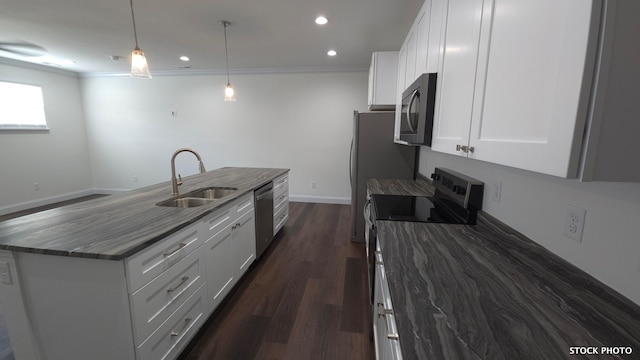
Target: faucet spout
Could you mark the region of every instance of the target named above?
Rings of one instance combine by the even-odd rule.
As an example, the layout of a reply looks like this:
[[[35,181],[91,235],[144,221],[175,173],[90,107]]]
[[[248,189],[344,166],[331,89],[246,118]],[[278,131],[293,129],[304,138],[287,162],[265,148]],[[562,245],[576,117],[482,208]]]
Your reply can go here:
[[[204,165],[200,156],[197,152],[191,149],[187,148],[183,148],[176,150],[173,154],[171,158],[171,165],[172,179],[171,177],[172,185],[172,195],[179,195],[178,186],[182,184],[181,177],[179,182],[176,176],[175,163],[175,159],[177,155],[183,152],[189,152],[195,155],[199,163],[199,170],[201,174],[206,172]]]

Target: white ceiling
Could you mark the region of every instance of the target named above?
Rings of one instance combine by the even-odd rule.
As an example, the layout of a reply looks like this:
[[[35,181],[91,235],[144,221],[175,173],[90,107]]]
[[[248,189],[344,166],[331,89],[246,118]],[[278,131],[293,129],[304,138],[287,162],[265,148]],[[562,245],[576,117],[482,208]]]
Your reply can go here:
[[[369,65],[371,51],[398,50],[423,0],[133,0],[139,44],[146,55],[152,73],[184,71],[219,71],[225,69],[224,44],[224,30],[219,21],[224,19],[232,23],[227,29],[230,67],[233,71],[274,69],[337,69],[362,68]],[[41,46],[47,50],[46,57],[26,57],[0,50],[0,57],[39,63],[46,62],[57,64],[52,66],[86,75],[96,73],[129,73],[129,56],[135,45],[129,0],[0,0],[0,43],[26,42]],[[314,20],[317,15],[325,15],[330,22],[323,26],[315,25]],[[192,60],[186,64],[177,58],[181,55],[188,55]],[[325,52],[334,48],[339,54],[329,58]],[[122,60],[112,61],[110,55],[123,56]],[[76,64],[61,64],[66,59],[74,60]],[[192,70],[183,70],[183,66],[190,66]]]

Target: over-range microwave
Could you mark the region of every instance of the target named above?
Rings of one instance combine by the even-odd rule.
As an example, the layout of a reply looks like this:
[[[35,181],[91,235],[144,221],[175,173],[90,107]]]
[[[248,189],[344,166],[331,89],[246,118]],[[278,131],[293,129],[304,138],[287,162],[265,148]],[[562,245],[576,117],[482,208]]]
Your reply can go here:
[[[401,121],[400,132],[400,140],[405,141],[410,144],[431,146],[436,94],[436,89],[437,73],[424,73],[405,90],[402,95]]]

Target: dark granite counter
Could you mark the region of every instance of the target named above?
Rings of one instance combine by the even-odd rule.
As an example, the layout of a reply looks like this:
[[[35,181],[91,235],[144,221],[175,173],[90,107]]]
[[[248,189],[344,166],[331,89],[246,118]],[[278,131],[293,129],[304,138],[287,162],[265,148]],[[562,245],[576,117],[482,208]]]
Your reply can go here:
[[[376,222],[404,359],[607,359],[640,359],[640,307],[584,272],[485,213],[480,211],[476,225],[453,225],[382,221]],[[427,181],[385,180],[371,179],[368,184],[370,193],[430,195],[434,188]],[[624,347],[616,350],[620,355],[602,354],[602,347]],[[597,351],[599,355],[580,355],[582,351]],[[577,355],[572,355],[572,347],[594,347],[573,350]]]
[[[124,193],[113,195],[0,222],[0,249],[4,250],[114,260],[121,260],[141,250],[175,232],[199,220],[219,207],[265,184],[290,170],[287,169],[249,168],[224,168],[186,177],[179,189],[181,194],[200,188],[214,186],[239,188],[235,193],[206,205],[192,208],[178,208],[157,206],[154,204],[172,197],[170,181]]]

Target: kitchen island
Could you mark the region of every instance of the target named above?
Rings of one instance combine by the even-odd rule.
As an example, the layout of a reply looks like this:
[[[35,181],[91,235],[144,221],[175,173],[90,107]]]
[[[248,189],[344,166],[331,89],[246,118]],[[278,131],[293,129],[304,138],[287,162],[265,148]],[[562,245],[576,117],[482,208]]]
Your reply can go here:
[[[0,268],[8,269],[0,284],[0,300],[7,312],[7,323],[17,360],[64,359],[174,359],[255,259],[254,190],[274,180],[281,197],[288,199],[288,169],[223,168],[205,173],[184,178],[179,191],[184,194],[198,189],[215,187],[237,189],[219,198],[208,200],[201,206],[182,208],[156,205],[173,197],[169,182],[9,220],[0,224]]]
[[[376,220],[376,226],[402,354],[404,359],[568,359],[579,358],[602,359],[640,359],[640,307],[584,272],[535,243],[484,212],[479,211],[476,225],[456,225]],[[425,178],[417,181],[369,179],[368,189],[371,194],[433,195],[433,187]]]

